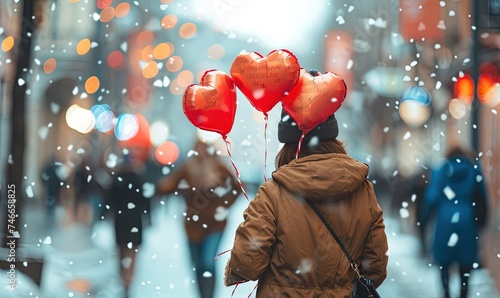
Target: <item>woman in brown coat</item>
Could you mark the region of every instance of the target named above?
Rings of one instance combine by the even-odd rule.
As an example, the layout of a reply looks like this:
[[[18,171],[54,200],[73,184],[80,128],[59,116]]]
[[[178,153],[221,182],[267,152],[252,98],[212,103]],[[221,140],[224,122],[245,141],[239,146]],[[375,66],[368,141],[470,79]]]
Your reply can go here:
[[[235,201],[241,192],[237,179],[220,158],[207,152],[208,146],[199,140],[195,145],[195,154],[189,158],[175,171],[158,182],[156,189],[156,195],[167,194],[177,191],[185,200],[187,209],[185,216],[185,228],[189,243],[190,253],[193,265],[196,269],[197,280],[200,294],[202,298],[212,298],[215,287],[215,258],[218,252],[218,248],[227,222],[227,210]]]
[[[244,221],[237,228],[234,244],[225,272],[225,285],[229,286],[252,280],[258,280],[257,297],[332,297],[339,298],[352,296],[356,274],[338,244],[305,200],[310,199],[318,208],[341,240],[364,275],[373,280],[375,287],[379,286],[387,276],[388,248],[382,211],[377,201],[372,184],[367,178],[368,166],[348,156],[342,143],[336,139],[338,132],[338,123],[333,115],[310,131],[305,137],[297,160],[295,155],[301,132],[287,114],[283,113],[284,117],[279,124],[278,137],[280,142],[285,143],[276,158],[277,168],[272,175],[272,180],[263,183],[244,213]]]

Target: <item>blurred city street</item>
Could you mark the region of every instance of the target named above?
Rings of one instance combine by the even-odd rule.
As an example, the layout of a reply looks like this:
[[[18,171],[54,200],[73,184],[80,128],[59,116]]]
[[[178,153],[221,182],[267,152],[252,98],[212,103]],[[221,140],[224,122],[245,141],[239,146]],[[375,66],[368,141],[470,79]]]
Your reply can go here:
[[[0,269],[6,272],[0,280],[0,298],[164,298],[200,298],[198,283],[209,293],[216,279],[215,298],[255,297],[257,281],[228,288],[223,285],[224,270],[237,227],[249,202],[236,188],[245,184],[250,201],[258,188],[278,168],[292,164],[292,148],[296,159],[317,154],[347,154],[364,172],[366,165],[371,183],[383,210],[389,244],[388,277],[379,289],[381,297],[442,298],[441,281],[449,278],[436,266],[461,259],[460,269],[454,267],[450,282],[452,298],[460,296],[460,271],[467,272],[473,263],[468,298],[500,298],[500,1],[458,0],[321,0],[308,2],[297,0],[0,0],[0,239]],[[320,188],[313,178],[306,193],[314,188],[330,200],[341,187]],[[202,256],[211,255],[223,232],[215,272]],[[325,182],[339,182],[329,169],[346,171],[342,165],[319,171]],[[443,245],[430,247],[434,227]],[[479,239],[479,259],[477,264],[475,240]],[[363,214],[355,207],[346,216]],[[386,249],[378,246],[379,261]],[[199,259],[193,267],[190,252]],[[354,237],[361,235],[350,223]],[[368,216],[359,216],[369,227]]]
[[[32,255],[38,254],[44,258],[44,267],[40,289],[26,277],[19,278],[18,288],[14,293],[2,286],[0,297],[36,297],[43,298],[82,297],[123,298],[118,271],[118,257],[114,251],[113,228],[108,222],[102,222],[96,225],[91,233],[83,229],[67,227],[68,231],[60,231],[47,239],[41,214],[40,206],[35,205],[28,209],[27,233],[22,236]],[[142,298],[197,297],[194,275],[194,270],[188,261],[187,242],[182,220],[183,204],[176,196],[168,200],[166,196],[154,209],[151,227],[146,232],[144,245],[140,248],[137,263],[136,275],[133,282],[130,298]],[[441,297],[439,271],[429,260],[420,256],[420,242],[414,234],[405,232],[400,219],[386,217],[386,230],[389,241],[389,254],[388,277],[379,290],[382,297],[434,298]],[[470,282],[470,297],[499,298],[500,296],[491,273],[486,269],[482,268],[472,271]],[[224,267],[229,255],[224,253],[216,260],[217,268],[215,274],[218,279],[215,297],[219,298],[240,297],[248,297],[255,287],[255,281],[239,285],[233,294],[234,287],[225,288],[222,281]],[[221,252],[231,248],[235,229],[242,219],[242,213],[248,203],[244,197],[240,197],[232,208],[228,220],[228,226],[220,247]],[[458,297],[458,274],[451,277],[451,289],[452,297]],[[491,247],[482,247],[485,252],[499,251],[500,240],[497,232],[496,243],[491,243]],[[493,255],[494,261],[498,264],[500,257]],[[500,272],[497,265],[496,275],[498,281]]]

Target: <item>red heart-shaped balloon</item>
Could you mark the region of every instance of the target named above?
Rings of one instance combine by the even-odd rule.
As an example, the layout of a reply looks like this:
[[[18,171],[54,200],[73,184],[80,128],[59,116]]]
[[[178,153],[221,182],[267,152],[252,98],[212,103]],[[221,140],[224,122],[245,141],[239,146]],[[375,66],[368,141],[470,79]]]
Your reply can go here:
[[[224,137],[231,131],[234,121],[236,110],[236,92],[234,84],[230,76],[221,71],[215,70],[207,70],[201,78],[200,85],[193,84],[187,87],[184,93],[182,101],[183,111],[192,124],[201,129],[219,133]]]
[[[289,50],[273,50],[265,57],[256,52],[244,53],[238,55],[233,62],[230,69],[230,73],[235,84],[247,98],[255,108],[265,114],[273,108],[297,82],[300,74],[300,67],[297,59]]]
[[[301,69],[301,75],[293,89],[281,100],[284,109],[295,121],[302,132],[306,134],[318,124],[324,121],[339,109],[345,99],[347,92],[347,88],[343,79],[330,72],[318,76],[314,76]]]

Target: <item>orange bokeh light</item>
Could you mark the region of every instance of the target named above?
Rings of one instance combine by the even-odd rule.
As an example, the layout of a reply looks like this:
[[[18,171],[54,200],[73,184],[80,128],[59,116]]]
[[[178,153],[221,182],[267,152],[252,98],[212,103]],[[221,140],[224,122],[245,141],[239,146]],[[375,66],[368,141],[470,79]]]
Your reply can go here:
[[[161,60],[168,58],[170,55],[171,54],[170,47],[167,43],[161,43],[154,47],[153,53],[153,57],[156,59]]]
[[[178,20],[177,16],[172,14],[170,14],[165,16],[164,16],[161,21],[161,25],[163,29],[170,29],[174,28],[177,24]]]
[[[14,46],[14,38],[12,36],[8,36],[2,41],[1,48],[3,52],[7,52],[11,50]]]
[[[99,88],[100,87],[100,83],[99,79],[95,76],[92,76],[88,78],[85,83],[85,89],[87,93],[92,94],[96,92]]]
[[[100,9],[104,9],[110,6],[111,5],[113,0],[97,0],[97,7]]]
[[[146,45],[141,52],[141,59],[144,61],[149,61],[153,60],[153,46],[151,45]]]
[[[165,165],[170,165],[174,163],[178,158],[179,154],[179,150],[178,146],[174,143],[170,141],[167,141],[158,146],[155,151],[155,158],[158,163]]]
[[[166,65],[167,70],[171,72],[176,72],[180,70],[183,66],[183,59],[179,56],[172,56],[167,60]]]
[[[192,72],[188,70],[184,70],[179,73],[177,79],[179,86],[184,87],[184,88],[192,84],[194,80],[194,76]]]
[[[467,74],[462,75],[464,76],[458,78],[456,84],[455,82],[454,89],[456,98],[457,98],[468,104],[470,104],[472,101],[474,93],[474,82],[471,76]]]
[[[180,95],[184,93],[185,89],[180,83],[178,79],[176,77],[171,83],[169,89],[170,87],[170,92],[175,95]]]
[[[179,32],[180,37],[185,38],[189,38],[193,37],[196,33],[197,29],[197,26],[193,23],[192,23],[189,22],[184,24],[180,27]]]
[[[50,58],[46,60],[43,66],[43,69],[46,74],[52,73],[56,68],[57,64],[56,60],[54,58]]]
[[[493,78],[488,75],[480,75],[479,77],[478,84],[478,88],[477,92],[478,94],[478,98],[482,103],[486,103],[487,99],[486,95],[490,89],[496,82]]]
[[[83,55],[87,54],[90,50],[91,46],[91,41],[87,38],[83,39],[77,44],[76,50],[78,54],[79,55]]]
[[[224,57],[225,53],[225,49],[222,45],[218,44],[213,44],[215,45],[210,46],[207,52],[209,58],[214,60],[218,60]]]
[[[154,36],[153,32],[152,32],[148,30],[144,30],[139,33],[136,38],[137,45],[141,46],[145,46],[152,43]]]
[[[118,18],[124,17],[129,13],[130,9],[130,4],[126,2],[121,2],[123,3],[118,4],[115,9],[115,16]]]
[[[142,69],[142,73],[145,78],[151,78],[155,77],[158,73],[158,66],[156,62],[152,61],[151,61]]]
[[[100,21],[103,22],[107,22],[111,21],[114,17],[115,15],[115,11],[113,7],[110,6],[103,9],[100,14]]]

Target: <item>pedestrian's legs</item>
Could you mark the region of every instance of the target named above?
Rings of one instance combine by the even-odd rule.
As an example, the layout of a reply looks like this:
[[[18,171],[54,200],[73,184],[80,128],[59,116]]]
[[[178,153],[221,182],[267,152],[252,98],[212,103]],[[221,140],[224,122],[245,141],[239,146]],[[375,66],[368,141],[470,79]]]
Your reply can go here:
[[[445,265],[441,266],[441,280],[443,288],[445,298],[450,298],[449,287],[449,265]]]
[[[122,279],[125,289],[127,297],[129,293],[129,288],[133,278],[135,264],[136,250],[136,246],[130,249],[126,246],[120,248],[120,267],[121,271]]]
[[[222,237],[222,232],[215,232],[205,237],[206,238],[200,243],[190,243],[191,258],[196,269],[196,273],[199,290],[202,298],[213,298],[215,287],[215,258],[217,254],[217,250]]]
[[[466,298],[468,293],[468,281],[470,276],[471,270],[469,267],[465,266],[460,266],[461,286],[461,298]]]

